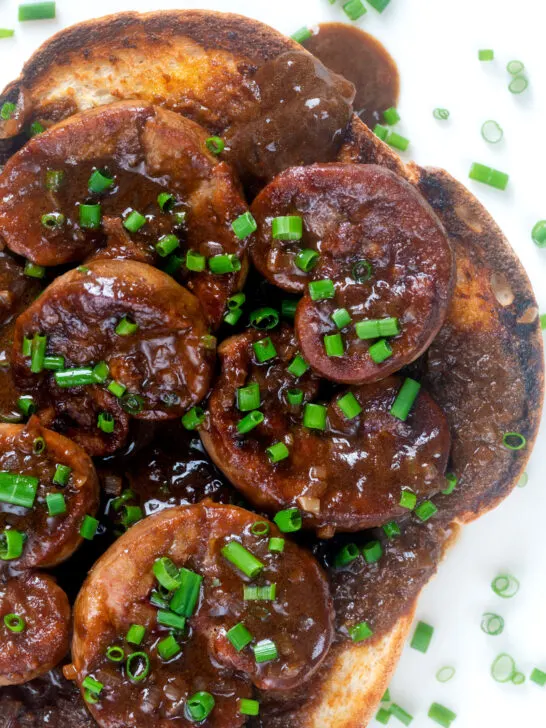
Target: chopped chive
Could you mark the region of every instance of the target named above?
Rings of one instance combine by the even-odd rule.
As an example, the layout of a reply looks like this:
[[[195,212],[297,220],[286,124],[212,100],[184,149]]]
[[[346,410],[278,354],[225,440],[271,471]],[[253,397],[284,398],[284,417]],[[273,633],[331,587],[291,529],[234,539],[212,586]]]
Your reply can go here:
[[[435,119],[440,120],[445,120],[449,119],[450,113],[448,109],[442,108],[438,108],[438,107],[433,110],[433,115]]]
[[[530,680],[541,687],[544,687],[546,684],[546,672],[543,671],[537,668],[534,668],[530,676]]]
[[[29,395],[24,395],[19,397],[17,401],[17,406],[24,416],[29,416],[36,411],[36,406],[33,397]]]
[[[39,455],[43,453],[47,448],[45,440],[43,437],[36,437],[33,442],[33,454]]]
[[[252,642],[253,636],[244,625],[243,623],[239,623],[226,632],[227,638],[235,649],[236,651],[240,652]]]
[[[413,716],[412,716],[406,711],[398,705],[396,703],[392,703],[389,709],[390,713],[402,723],[406,726],[409,726],[413,720]]]
[[[426,522],[439,511],[432,501],[426,500],[418,506],[415,510],[415,514],[422,522]]]
[[[525,69],[524,65],[521,61],[517,60],[511,60],[507,65],[506,70],[512,75],[518,75],[522,73]]]
[[[352,641],[356,643],[361,642],[367,639],[373,635],[373,632],[367,623],[368,622],[361,622],[347,629],[352,640]]]
[[[265,338],[252,343],[254,352],[259,363],[264,363],[276,357],[277,356],[277,352],[273,343],[269,337]]]
[[[0,109],[0,118],[7,121],[7,120],[11,119],[14,114],[16,110],[16,103],[6,101]]]
[[[52,517],[60,515],[65,514],[67,509],[64,495],[60,493],[48,493],[46,496],[46,502],[49,516],[53,516]]]
[[[26,3],[20,4],[18,10],[18,20],[21,22],[37,20],[52,19],[56,18],[56,4],[54,0],[47,0],[49,1]]]
[[[277,442],[272,445],[265,450],[269,458],[272,463],[276,463],[281,461],[289,457],[289,451],[287,446],[282,442]]]
[[[309,365],[306,361],[301,354],[298,353],[287,368],[287,371],[294,376],[298,378],[304,374],[310,369]]]
[[[349,325],[352,321],[351,316],[347,309],[341,308],[336,310],[331,314],[331,318],[339,329],[342,329]]]
[[[392,126],[398,123],[401,118],[396,108],[395,107],[391,107],[384,111],[383,115],[385,123]]]
[[[446,666],[439,669],[436,674],[436,678],[440,683],[445,683],[451,680],[454,676],[456,672],[455,668],[451,666]]]
[[[210,271],[217,275],[222,275],[237,272],[241,269],[241,262],[236,254],[220,254],[211,257],[208,261]]]
[[[269,540],[268,548],[270,552],[277,553],[281,553],[284,551],[285,543],[285,539],[277,537],[271,537]]]
[[[125,394],[126,390],[126,386],[114,380],[112,380],[109,384],[107,388],[109,392],[115,396],[115,397],[120,398]]]
[[[301,44],[307,40],[312,37],[312,33],[308,28],[304,26],[292,34],[291,38],[295,41]]]
[[[269,307],[263,307],[252,311],[249,315],[249,322],[252,327],[261,330],[269,330],[274,328],[278,325],[280,317],[278,312],[276,309]]]
[[[351,563],[357,559],[360,555],[360,551],[358,547],[353,543],[348,543],[343,548],[338,551],[334,558],[334,566],[337,568],[343,567]]]
[[[257,576],[264,568],[264,564],[260,561],[249,551],[241,544],[237,541],[229,541],[221,550],[222,555],[231,563],[248,577],[253,578]]]
[[[139,328],[138,324],[125,315],[118,323],[115,329],[115,333],[120,336],[124,336],[133,335]]]
[[[162,212],[171,212],[175,204],[176,200],[174,196],[170,193],[166,192],[161,192],[157,198],[157,202]]]
[[[137,646],[141,644],[144,638],[146,630],[144,626],[136,624],[132,624],[129,629],[125,638],[128,643],[132,644]]]
[[[476,181],[486,184],[500,190],[505,190],[508,184],[509,179],[509,175],[484,165],[477,163],[473,163],[469,173],[469,178]]]
[[[102,217],[102,209],[100,204],[79,204],[79,221],[80,227],[84,229],[95,230],[100,228]]]
[[[452,473],[446,473],[445,477],[446,481],[446,488],[441,491],[444,495],[450,495],[455,489],[457,485],[458,481],[457,477]]]
[[[186,710],[191,720],[197,722],[202,722],[210,715],[215,705],[215,699],[211,694],[205,691],[201,691],[196,693],[191,697],[187,699],[186,706]]]
[[[186,430],[195,430],[205,421],[206,417],[206,413],[201,407],[195,406],[183,415],[181,419],[182,424]]]
[[[260,390],[258,382],[252,382],[246,386],[237,389],[237,408],[241,411],[245,412],[257,409],[260,407]]]
[[[131,682],[136,683],[143,681],[148,675],[151,669],[149,656],[144,651],[139,651],[130,654],[127,658],[125,667],[127,675],[131,681]]]
[[[57,464],[53,478],[53,483],[62,486],[67,486],[70,476],[72,472],[72,468],[66,465],[61,464]]]
[[[16,633],[20,633],[24,631],[26,626],[26,622],[24,618],[20,615],[11,613],[4,615],[3,620],[4,624],[9,631]]]
[[[121,514],[120,522],[124,527],[127,530],[133,525],[143,519],[144,515],[143,511],[139,506],[133,505],[123,505],[120,510]]]
[[[505,447],[510,450],[517,451],[522,449],[526,446],[527,442],[526,438],[520,433],[516,432],[508,432],[504,433],[502,442]]]
[[[161,658],[165,661],[169,660],[179,653],[181,651],[181,647],[173,635],[171,634],[166,638],[160,641],[157,645],[157,651]]]
[[[0,38],[6,38],[13,37],[15,33],[14,29],[10,29],[0,28]]]
[[[504,627],[504,619],[499,615],[492,613],[485,613],[482,618],[481,627],[482,631],[486,634],[493,636],[497,636],[503,633]]]
[[[386,339],[380,339],[370,346],[368,350],[371,358],[374,363],[379,364],[391,357],[393,352],[391,347],[389,343]]]
[[[391,713],[385,708],[381,707],[375,716],[375,721],[383,725],[387,725],[391,717]]]
[[[64,225],[66,220],[65,216],[61,213],[53,212],[42,215],[41,220],[42,226],[50,230],[60,229]]]
[[[186,617],[180,616],[169,610],[159,610],[157,613],[157,623],[175,630],[181,631],[185,629],[186,623]]]
[[[415,402],[421,387],[420,383],[408,377],[404,381],[398,393],[390,410],[390,414],[398,419],[399,419],[405,422]]]
[[[247,212],[241,215],[232,222],[232,230],[239,239],[244,239],[257,230],[257,224],[251,213],[247,211]]]
[[[99,194],[104,192],[113,187],[115,183],[114,178],[105,174],[98,169],[95,169],[90,176],[88,183],[88,188],[90,192]]]
[[[299,216],[284,216],[282,217],[277,217],[272,220],[272,238],[285,241],[292,241],[301,240],[303,233],[303,219]],[[317,259],[319,254],[314,251],[310,251],[316,253]]]
[[[489,143],[495,144],[500,142],[503,138],[503,130],[498,123],[494,120],[489,120],[484,122],[481,128],[481,134],[484,140]]]
[[[494,59],[494,51],[489,49],[483,49],[478,51],[478,57],[480,61],[493,61]]]
[[[281,313],[284,318],[294,319],[297,306],[298,302],[297,300],[289,299],[283,299],[281,303]]]
[[[409,139],[393,131],[390,131],[386,141],[391,146],[402,151],[406,151],[410,143]]]
[[[60,371],[64,370],[65,365],[65,361],[64,357],[60,356],[45,356],[43,366],[44,369],[50,371]]]
[[[381,13],[386,9],[389,4],[390,4],[391,0],[368,0],[368,3],[377,11]]]
[[[293,406],[297,406],[303,403],[304,394],[302,390],[297,388],[291,388],[286,391],[286,398],[289,405]]]
[[[359,338],[363,340],[384,337],[395,336],[400,333],[400,329],[398,319],[395,317],[387,317],[389,318],[377,319],[372,319],[359,322],[355,324],[355,330]]]
[[[185,568],[181,568],[179,576],[179,585],[176,589],[170,602],[169,608],[176,614],[188,618],[192,617],[199,601],[203,577],[195,572]]]
[[[312,403],[308,403],[304,405],[303,421],[303,425],[308,428],[312,429],[325,430],[326,428],[327,414],[327,407],[322,405]]]
[[[106,434],[110,434],[114,432],[115,426],[115,420],[112,414],[108,412],[104,411],[99,413],[97,420],[97,425],[100,430]]]
[[[383,530],[388,539],[401,535],[401,530],[398,524],[394,521],[390,521],[383,526]]]
[[[239,702],[239,713],[242,715],[254,716],[258,716],[259,714],[260,703],[256,700],[252,699],[241,698]]]
[[[510,82],[508,88],[510,92],[517,95],[523,93],[527,89],[529,82],[525,76],[515,76]]]
[[[30,357],[31,353],[32,343],[32,338],[28,337],[25,336],[23,339],[21,352],[23,357]]]
[[[333,281],[329,279],[322,279],[324,280],[313,281],[308,284],[308,288],[310,296],[313,301],[319,301],[333,298],[335,295],[335,290]]]
[[[107,659],[112,662],[116,663],[125,662],[125,653],[122,647],[113,645],[107,648],[106,653]]]
[[[430,708],[427,716],[444,728],[450,728],[451,724],[457,717],[455,713],[438,703],[433,703]]]
[[[539,220],[534,226],[531,232],[531,236],[534,243],[539,247],[546,247],[546,220]]]
[[[520,586],[519,581],[511,575],[504,574],[496,577],[491,583],[491,587],[495,594],[500,597],[505,599],[512,598],[518,593]]]
[[[228,310],[234,310],[238,309],[242,307],[246,300],[246,296],[243,292],[239,292],[228,298],[227,302],[227,306]]]
[[[205,256],[200,254],[193,250],[188,250],[186,254],[185,264],[188,270],[195,272],[201,272],[205,270],[206,266],[206,260]]]
[[[161,237],[155,245],[155,249],[158,254],[162,257],[166,257],[172,253],[178,248],[180,247],[180,242],[177,237],[173,234],[169,234]]]
[[[274,601],[276,598],[276,584],[269,584],[271,585],[259,586],[252,586],[244,585],[243,592],[243,599],[246,601]]]
[[[33,263],[29,260],[25,261],[24,274],[28,277],[39,279],[44,278],[46,272],[46,268],[42,266],[37,265]]]
[[[93,377],[95,382],[100,383],[104,383],[109,375],[109,367],[106,362],[102,361],[93,367],[92,371]]]
[[[376,124],[374,127],[373,132],[377,137],[383,141],[386,141],[387,137],[389,133],[389,129],[386,127],[380,124]]]
[[[269,639],[264,639],[257,643],[253,648],[255,659],[258,664],[272,661],[278,658],[278,651],[274,642]]]
[[[344,345],[342,335],[339,333],[334,333],[336,334],[325,335],[323,341],[324,339],[324,344],[326,355],[330,357],[339,357],[343,356],[344,352]]]
[[[39,482],[38,477],[22,475],[18,473],[6,472],[0,472],[0,502],[22,507],[27,508],[32,508],[35,501],[37,489]]]
[[[506,683],[511,681],[516,670],[515,662],[511,656],[505,653],[502,653],[496,657],[491,667],[491,674],[494,680],[500,683]]]
[[[205,145],[209,152],[215,155],[218,155],[222,153],[225,147],[225,142],[221,137],[215,136],[208,137],[205,142]]]
[[[237,423],[237,430],[239,434],[245,434],[249,432],[262,423],[265,419],[263,413],[258,410],[254,410],[250,412]]]
[[[180,586],[181,580],[180,571],[169,557],[161,557],[156,559],[153,566],[153,573],[159,584],[167,590],[172,591],[176,589]]]
[[[134,233],[138,232],[146,223],[147,221],[146,217],[137,211],[133,209],[125,218],[123,221],[123,225],[129,232]]]
[[[295,265],[304,272],[309,272],[316,266],[318,262],[320,257],[319,253],[315,250],[311,249],[302,249],[296,256],[295,261]]]
[[[430,645],[434,631],[434,628],[430,625],[421,621],[419,621],[417,625],[412,639],[410,645],[412,648],[423,653],[426,653]]]
[[[520,672],[515,672],[512,678],[512,683],[515,685],[520,685],[524,683],[526,679],[524,674]]]
[[[296,508],[291,508],[282,510],[277,513],[274,518],[275,523],[281,532],[286,533],[299,531],[302,527],[302,519],[301,512]]]
[[[86,515],[83,521],[79,532],[82,537],[87,540],[92,540],[96,534],[99,523],[99,521],[92,516]]]
[[[270,530],[269,522],[265,521],[255,521],[250,528],[250,532],[254,535],[258,537],[262,537],[268,535]]]
[[[380,560],[383,554],[383,549],[381,544],[379,540],[375,540],[368,543],[362,548],[362,552],[365,559],[367,563],[375,563]]]
[[[121,399],[121,405],[125,412],[131,415],[136,415],[140,413],[144,408],[145,403],[144,398],[139,395],[135,393],[126,392]]]
[[[15,529],[11,528],[0,532],[0,560],[6,561],[10,560],[14,560],[18,558],[22,555],[24,543],[26,536],[22,533]]]
[[[402,491],[399,503],[400,506],[407,509],[412,510],[415,508],[417,502],[417,498],[416,494],[411,491],[407,490],[402,490]]]
[[[343,413],[348,419],[353,419],[362,412],[362,408],[355,396],[352,392],[348,392],[337,400],[337,405]]]
[[[30,371],[33,373],[38,373],[42,372],[45,358],[45,353],[47,346],[47,337],[35,334],[32,340],[31,349],[31,360]]]
[[[224,315],[224,322],[231,326],[235,326],[243,314],[243,310],[241,308],[237,308],[227,312]]]
[[[367,11],[361,0],[350,0],[342,6],[345,13],[349,18],[350,20],[355,21],[361,18]]]

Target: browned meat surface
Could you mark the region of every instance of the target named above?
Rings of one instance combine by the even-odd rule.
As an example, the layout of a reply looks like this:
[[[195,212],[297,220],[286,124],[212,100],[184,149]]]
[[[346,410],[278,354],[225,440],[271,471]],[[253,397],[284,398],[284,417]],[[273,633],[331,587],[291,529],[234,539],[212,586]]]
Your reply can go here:
[[[36,396],[45,421],[72,437],[92,455],[111,453],[122,446],[127,436],[129,415],[142,419],[173,419],[204,398],[209,384],[214,354],[206,344],[207,329],[197,299],[170,277],[150,266],[132,261],[104,260],[71,271],[56,279],[37,300],[18,318],[12,356],[14,378],[20,390]],[[58,382],[57,372],[44,371],[35,375],[31,371],[31,359],[23,354],[23,340],[38,333],[47,337],[46,355],[64,356],[64,368],[89,368],[105,362],[108,370],[101,383],[63,388]],[[97,425],[101,412],[114,417],[113,433],[101,431]],[[106,389],[111,379],[127,389],[121,397]],[[126,333],[115,332],[125,319],[135,326]]]

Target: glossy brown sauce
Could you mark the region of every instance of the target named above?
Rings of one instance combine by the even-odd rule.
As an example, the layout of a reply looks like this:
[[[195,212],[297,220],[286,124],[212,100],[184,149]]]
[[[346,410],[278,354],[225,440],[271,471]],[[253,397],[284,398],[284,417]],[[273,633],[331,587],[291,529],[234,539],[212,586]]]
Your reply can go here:
[[[356,89],[356,96],[353,104],[354,110],[365,123],[372,128],[378,123],[383,123],[383,112],[390,107],[396,107],[398,101],[400,81],[396,63],[385,48],[376,38],[354,26],[342,23],[326,23],[319,26],[319,31],[303,43],[304,47],[323,62],[328,68],[352,82]]]

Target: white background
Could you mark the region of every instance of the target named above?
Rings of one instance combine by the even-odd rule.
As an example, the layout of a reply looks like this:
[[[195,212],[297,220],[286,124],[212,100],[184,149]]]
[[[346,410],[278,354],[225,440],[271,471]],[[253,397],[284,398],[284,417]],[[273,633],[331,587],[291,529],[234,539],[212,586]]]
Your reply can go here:
[[[394,0],[381,16],[371,8],[359,25],[377,36],[395,57],[401,71],[402,89],[399,107],[402,118],[401,132],[411,139],[410,156],[420,163],[444,167],[464,182],[472,161],[478,161],[510,173],[509,188],[504,194],[469,181],[469,187],[486,205],[508,236],[531,277],[542,312],[546,312],[546,250],[537,249],[530,237],[531,226],[539,219],[546,219],[546,12],[543,0]],[[546,725],[546,691],[527,681],[523,686],[497,685],[488,674],[495,655],[505,650],[515,657],[519,669],[528,676],[534,665],[546,670],[546,502],[544,454],[546,440],[544,429],[528,468],[529,481],[525,489],[517,489],[499,509],[467,527],[458,545],[452,550],[434,582],[425,589],[417,615],[437,628],[431,646],[426,656],[407,648],[392,684],[393,698],[415,716],[413,727],[435,726],[426,716],[430,703],[437,700],[459,714],[453,728],[539,728]],[[180,0],[57,0],[58,20],[16,24],[17,0],[0,0],[0,27],[16,27],[16,39],[0,41],[0,84],[11,81],[34,48],[59,28],[79,20],[122,10],[151,10],[163,8],[198,7],[233,11],[254,16],[289,34],[305,24],[345,19],[339,3],[331,7],[326,0],[217,0],[186,3]],[[513,96],[508,92],[507,61],[521,58],[527,68],[530,85],[525,95]],[[521,592],[512,600],[498,599],[489,588],[492,578],[506,570],[520,578]],[[491,638],[480,631],[481,614],[490,610],[505,616],[506,626],[503,635]],[[482,122],[488,119],[498,120],[504,130],[504,141],[494,146],[486,144],[479,135]],[[456,678],[444,686],[435,680],[435,671],[447,664],[457,668]],[[478,48],[493,48],[496,56],[494,64],[479,63],[477,57]],[[449,122],[434,121],[431,110],[437,106],[449,108],[451,115]],[[390,725],[402,725],[392,718]]]

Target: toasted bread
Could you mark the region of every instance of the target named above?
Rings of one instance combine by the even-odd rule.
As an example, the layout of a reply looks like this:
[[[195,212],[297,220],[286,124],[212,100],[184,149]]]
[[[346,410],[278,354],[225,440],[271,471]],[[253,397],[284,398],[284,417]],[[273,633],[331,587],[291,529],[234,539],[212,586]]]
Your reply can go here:
[[[80,111],[122,99],[136,98],[166,106],[195,120],[212,131],[220,131],[242,116],[254,101],[246,73],[281,53],[301,47],[265,25],[239,16],[200,11],[168,11],[143,15],[126,13],[84,23],[61,32],[45,43],[25,66],[19,79],[5,89],[1,99],[18,102],[16,118],[0,124],[0,139],[15,139],[32,120],[40,120],[46,126]],[[455,508],[446,499],[441,506],[447,520],[465,523],[493,506],[510,491],[522,470],[536,435],[543,395],[542,347],[536,305],[528,279],[498,227],[470,193],[443,171],[425,170],[411,164],[407,166],[356,118],[347,134],[339,161],[383,164],[416,185],[440,218],[457,251],[459,279],[445,331],[445,336],[490,333],[489,341],[496,340],[515,370],[510,411],[503,410],[500,398],[496,430],[521,432],[527,439],[527,448],[518,452],[507,451],[497,441],[484,443],[488,458],[478,459],[470,471],[465,468],[465,443],[454,453],[453,466],[461,469],[459,492],[463,494]],[[335,648],[321,683],[295,711],[263,722],[266,728],[360,728],[370,720],[388,683],[410,627],[414,604],[406,605],[405,613],[390,632],[361,646],[345,643]],[[422,373],[437,400],[444,406],[453,426],[457,427],[456,408],[449,397],[448,369],[438,378],[431,356],[425,355],[421,363]],[[499,281],[515,295],[499,292]],[[475,398],[475,390],[470,387],[465,395]],[[474,429],[467,437],[478,437]]]

